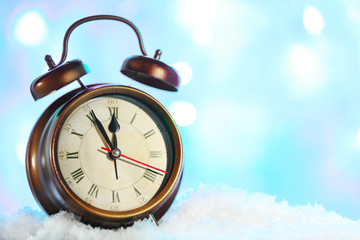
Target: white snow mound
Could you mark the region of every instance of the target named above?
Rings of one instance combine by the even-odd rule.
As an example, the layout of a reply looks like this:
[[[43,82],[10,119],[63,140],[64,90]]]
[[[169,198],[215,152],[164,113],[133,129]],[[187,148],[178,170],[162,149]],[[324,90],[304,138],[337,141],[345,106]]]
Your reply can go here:
[[[53,240],[74,239],[86,240],[91,239],[172,239],[262,239],[347,239],[360,239],[360,221],[354,221],[324,209],[321,205],[291,206],[285,201],[277,202],[275,197],[260,193],[250,193],[224,185],[210,186],[201,185],[197,191],[190,190],[180,196],[169,211],[160,221],[158,227],[149,220],[143,220],[126,229],[121,228],[113,230],[92,227],[79,222],[77,217],[70,213],[62,212],[52,216],[48,217],[43,214],[27,208],[20,210],[10,216],[0,216],[0,239],[21,239],[42,240],[55,239]]]

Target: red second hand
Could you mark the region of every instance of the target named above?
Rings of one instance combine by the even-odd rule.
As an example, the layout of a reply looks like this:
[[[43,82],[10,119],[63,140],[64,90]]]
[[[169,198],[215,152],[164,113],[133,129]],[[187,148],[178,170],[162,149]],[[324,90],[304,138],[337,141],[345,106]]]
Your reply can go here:
[[[164,173],[168,173],[168,172],[157,168],[150,165],[146,164],[134,159],[129,157],[122,154],[118,155],[127,159],[143,165],[148,167],[159,171]],[[107,148],[101,147],[101,149],[109,152],[111,152],[113,151]]]

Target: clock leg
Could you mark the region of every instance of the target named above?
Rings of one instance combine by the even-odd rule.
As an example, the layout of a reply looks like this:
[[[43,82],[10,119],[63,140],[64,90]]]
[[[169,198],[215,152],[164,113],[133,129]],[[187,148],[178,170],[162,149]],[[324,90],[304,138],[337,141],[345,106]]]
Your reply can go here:
[[[151,222],[154,222],[158,227],[159,225],[153,214],[149,214],[149,218],[153,221]]]

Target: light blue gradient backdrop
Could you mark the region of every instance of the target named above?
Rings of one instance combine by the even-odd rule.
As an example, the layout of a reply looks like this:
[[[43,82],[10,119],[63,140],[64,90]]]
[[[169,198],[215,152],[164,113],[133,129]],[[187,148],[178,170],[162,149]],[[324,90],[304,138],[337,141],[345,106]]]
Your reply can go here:
[[[89,65],[91,73],[81,79],[85,83],[108,82],[134,86],[148,92],[169,108],[177,101],[189,102],[196,108],[196,119],[190,126],[179,126],[183,141],[185,156],[185,169],[182,190],[198,187],[200,183],[225,183],[252,192],[263,192],[286,200],[293,205],[297,204],[318,203],[349,218],[360,219],[360,145],[359,141],[360,119],[360,59],[360,3],[356,1],[238,1],[234,0],[188,1],[183,0],[171,1],[93,1],[66,0],[62,1],[1,1],[0,6],[0,64],[1,68],[0,111],[0,214],[10,214],[25,206],[38,209],[28,186],[24,163],[24,157],[27,140],[33,125],[48,105],[64,93],[76,87],[75,83],[35,103],[30,94],[29,88],[31,81],[46,71],[44,56],[50,53],[57,63],[61,54],[63,37],[67,28],[75,21],[83,17],[98,14],[111,14],[124,17],[134,22],[141,31],[147,52],[152,55],[158,47],[163,51],[162,60],[170,65],[180,62],[186,62],[192,69],[192,77],[189,83],[181,87],[179,93],[170,93],[150,88],[133,82],[118,72],[125,57],[141,54],[135,35],[129,27],[118,22],[102,21],[88,23],[76,29],[70,39],[68,60],[79,58]],[[28,12],[34,12],[42,17],[45,25],[45,35],[37,44],[29,45],[15,32],[22,19]],[[305,9],[318,9],[308,17]],[[40,33],[31,30],[30,35]]]

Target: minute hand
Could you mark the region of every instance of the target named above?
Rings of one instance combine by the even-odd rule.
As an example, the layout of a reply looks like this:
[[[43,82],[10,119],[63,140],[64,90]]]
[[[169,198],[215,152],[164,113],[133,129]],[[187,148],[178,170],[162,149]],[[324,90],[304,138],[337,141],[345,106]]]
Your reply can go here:
[[[105,130],[103,126],[96,116],[93,110],[91,110],[90,113],[93,118],[93,119],[95,123],[95,124],[104,138],[105,140],[108,144],[111,149],[113,149],[113,146],[108,136],[107,135]]]

